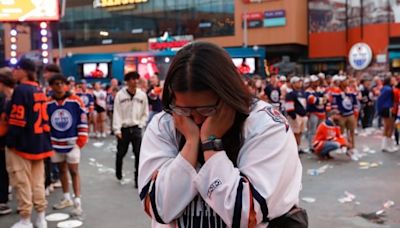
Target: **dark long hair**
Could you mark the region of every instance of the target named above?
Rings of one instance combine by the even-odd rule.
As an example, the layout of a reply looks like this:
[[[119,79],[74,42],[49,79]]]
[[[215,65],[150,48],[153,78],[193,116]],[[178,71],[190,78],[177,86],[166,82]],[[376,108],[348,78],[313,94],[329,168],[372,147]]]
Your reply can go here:
[[[194,42],[182,48],[173,59],[169,69],[165,80],[162,101],[164,110],[168,110],[169,105],[174,101],[174,92],[185,92],[192,91],[196,92],[207,91],[212,91],[224,102],[236,111],[236,115],[234,123],[230,130],[222,137],[225,150],[231,161],[236,165],[237,156],[241,146],[241,133],[243,124],[250,111],[250,106],[252,98],[240,75],[227,52],[223,49],[213,44],[205,42]]]

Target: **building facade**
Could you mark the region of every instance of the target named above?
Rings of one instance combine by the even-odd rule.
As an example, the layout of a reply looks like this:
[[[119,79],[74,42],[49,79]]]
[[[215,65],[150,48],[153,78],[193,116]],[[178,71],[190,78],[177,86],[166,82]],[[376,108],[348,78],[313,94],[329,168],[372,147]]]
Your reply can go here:
[[[52,56],[56,59],[72,54],[83,53],[145,51],[149,49],[148,40],[154,37],[159,37],[166,33],[175,36],[192,35],[194,39],[212,42],[224,47],[241,47],[246,46],[255,48],[264,47],[266,51],[266,56],[270,64],[282,62],[282,56],[287,56],[290,61],[296,61],[307,57],[308,36],[307,31],[307,0],[212,0],[141,0],[113,1],[91,0],[68,0],[61,21],[50,23],[52,38]],[[19,55],[39,48],[39,34],[38,23],[24,24],[30,27],[31,46],[27,45],[17,51]],[[5,36],[5,58],[9,58],[9,52],[6,31]]]
[[[336,73],[340,70],[346,70],[352,73],[369,73],[372,75],[378,75],[388,70],[399,71],[400,67],[400,2],[396,0],[326,0],[322,1],[318,0],[309,0],[308,5],[309,13],[309,59],[303,61],[306,73],[316,73],[321,71],[329,73]],[[359,53],[351,51],[352,47],[356,44],[361,42],[363,46],[359,46],[362,56],[355,60],[361,62],[371,57],[371,63],[359,70],[354,70],[354,62],[348,59],[349,55],[356,55],[356,59]],[[361,49],[369,47],[371,54],[365,52]]]

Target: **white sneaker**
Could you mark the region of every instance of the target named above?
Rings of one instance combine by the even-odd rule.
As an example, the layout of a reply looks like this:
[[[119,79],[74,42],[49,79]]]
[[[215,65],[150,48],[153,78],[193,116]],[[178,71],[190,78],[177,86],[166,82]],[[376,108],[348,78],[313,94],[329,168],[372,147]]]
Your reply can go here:
[[[391,147],[391,143],[392,139],[390,138],[384,137],[382,141],[382,145],[381,148],[382,152],[386,152],[390,153],[394,152]]]
[[[350,155],[351,160],[356,161],[357,161],[361,158],[358,153],[358,150],[354,149],[350,149],[347,153],[349,157]]]
[[[390,142],[388,146],[391,151],[393,152],[397,152],[399,149],[400,148],[396,145],[395,144],[394,140],[390,139]]]
[[[50,194],[50,190],[48,186],[46,189],[45,187],[45,196],[49,196]]]
[[[70,215],[75,217],[79,217],[83,215],[83,211],[81,207],[79,206],[80,207],[75,207],[71,210]]]
[[[20,220],[20,221],[14,224],[11,228],[33,228],[33,224],[31,222],[27,223],[24,222]]]
[[[53,204],[53,209],[58,210],[73,206],[74,205],[72,201],[73,200],[62,199],[64,200],[62,200],[54,205]]]
[[[53,192],[54,190],[54,185],[52,184],[51,183],[49,187],[48,187],[50,192]]]
[[[61,181],[59,180],[57,181],[51,185],[55,188],[61,188],[62,186]]]
[[[341,151],[343,150],[339,148],[339,149],[334,150],[329,152],[329,156],[335,159],[342,160],[350,160],[351,157],[345,152]]]
[[[393,152],[396,152],[400,150],[400,148],[397,146],[395,145],[390,148]]]
[[[108,137],[107,136],[107,135],[104,131],[102,134],[103,139],[104,138]]]
[[[41,219],[38,217],[35,224],[36,226],[36,228],[47,228],[47,221],[45,219]]]
[[[96,133],[96,138],[100,138],[101,137],[101,133],[99,132]]]

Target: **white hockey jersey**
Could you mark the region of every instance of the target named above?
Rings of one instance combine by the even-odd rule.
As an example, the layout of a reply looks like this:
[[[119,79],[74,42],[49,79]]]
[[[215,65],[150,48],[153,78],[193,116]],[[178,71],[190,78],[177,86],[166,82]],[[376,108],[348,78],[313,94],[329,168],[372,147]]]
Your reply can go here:
[[[134,96],[130,95],[127,90],[127,88],[124,88],[118,91],[114,100],[113,126],[113,130],[115,134],[121,134],[121,128],[126,127],[138,126],[140,128],[144,128],[148,119],[149,113],[148,99],[146,94],[137,88]]]
[[[142,143],[139,170],[139,183],[140,195],[145,210],[152,218],[152,227],[249,227],[253,225],[257,227],[266,227],[269,220],[281,216],[290,210],[293,206],[298,204],[301,185],[302,168],[298,155],[295,138],[284,117],[269,104],[258,100],[254,105],[250,114],[244,123],[243,136],[243,145],[240,149],[236,168],[223,150],[210,158],[203,166],[198,166],[196,170],[179,153],[180,134],[176,133],[172,116],[163,112],[156,115],[147,128]]]

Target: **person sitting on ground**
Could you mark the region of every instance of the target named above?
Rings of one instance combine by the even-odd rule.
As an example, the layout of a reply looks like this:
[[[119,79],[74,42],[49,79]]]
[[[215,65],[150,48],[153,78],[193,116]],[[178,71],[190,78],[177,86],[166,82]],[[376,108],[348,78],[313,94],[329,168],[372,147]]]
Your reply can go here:
[[[350,146],[350,145],[342,134],[340,128],[336,123],[338,123],[341,117],[339,111],[333,110],[329,112],[328,111],[326,120],[319,125],[317,129],[316,134],[313,141],[313,147],[316,154],[322,158],[331,158],[348,159],[351,157],[347,150]]]

